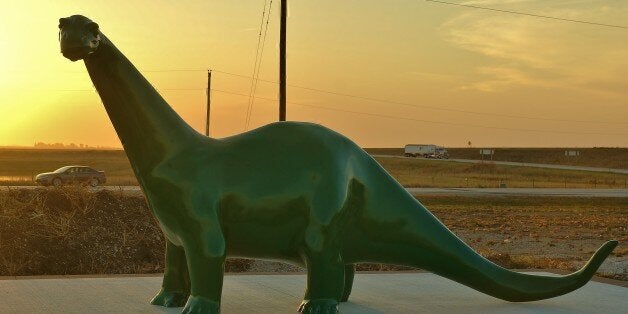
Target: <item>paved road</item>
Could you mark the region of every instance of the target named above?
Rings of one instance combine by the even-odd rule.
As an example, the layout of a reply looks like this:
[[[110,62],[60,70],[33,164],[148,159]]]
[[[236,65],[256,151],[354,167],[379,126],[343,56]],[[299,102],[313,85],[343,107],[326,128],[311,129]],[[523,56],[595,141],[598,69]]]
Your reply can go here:
[[[464,196],[504,196],[508,195],[519,196],[556,196],[579,197],[615,197],[628,198],[628,189],[574,189],[552,188],[408,188],[407,190],[414,195],[441,195]]]
[[[424,159],[426,160],[435,161],[450,162],[473,163],[481,163],[485,162],[490,163],[501,165],[517,166],[530,167],[543,168],[580,171],[601,172],[623,174],[628,174],[628,169],[605,168],[595,167],[573,166],[564,165],[548,164],[529,163],[517,162],[497,161],[493,161],[464,159]],[[418,159],[417,158],[394,155],[372,155],[373,157],[386,158]]]
[[[578,197],[619,197],[628,198],[628,189],[574,189],[552,188],[406,188],[412,195],[441,195],[464,196],[486,196],[507,195],[530,196],[555,196]],[[95,192],[105,189],[114,192],[120,192],[130,194],[141,194],[142,192],[139,186],[103,186],[105,187],[89,188]],[[38,186],[0,186],[0,190],[15,189],[34,189]]]
[[[628,288],[592,281],[581,288],[563,296],[539,301],[523,303],[511,303],[494,298],[452,281],[430,273],[409,273],[369,274],[357,273],[349,301],[340,305],[340,313],[349,314],[414,313],[616,313],[625,313],[628,308]],[[161,276],[139,277],[128,277],[112,276],[101,278],[53,278],[0,280],[0,290],[2,294],[2,312],[9,313],[180,313],[182,308],[166,308],[150,305],[149,300],[158,292],[161,285]],[[302,298],[306,283],[306,275],[257,275],[225,275],[221,302],[223,313],[294,313]]]

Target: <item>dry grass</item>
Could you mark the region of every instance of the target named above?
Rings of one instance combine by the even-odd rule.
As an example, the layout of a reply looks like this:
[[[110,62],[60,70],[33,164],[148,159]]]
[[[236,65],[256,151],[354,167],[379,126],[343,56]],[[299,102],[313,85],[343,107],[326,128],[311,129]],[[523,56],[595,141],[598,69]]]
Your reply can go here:
[[[164,241],[163,236],[143,197],[129,196],[116,192],[101,191],[95,194],[76,187],[57,189],[39,189],[35,190],[15,189],[0,192],[0,272],[0,276],[17,275],[113,274],[155,273],[163,271]],[[251,261],[246,260],[230,260],[227,264],[227,271],[246,271]]]

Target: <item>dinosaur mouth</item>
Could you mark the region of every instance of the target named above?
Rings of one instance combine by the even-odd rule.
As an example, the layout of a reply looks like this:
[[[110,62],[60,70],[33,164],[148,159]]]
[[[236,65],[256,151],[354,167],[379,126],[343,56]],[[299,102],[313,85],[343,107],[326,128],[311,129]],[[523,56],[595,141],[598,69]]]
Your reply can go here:
[[[62,50],[61,52],[63,56],[74,62],[75,61],[85,58],[88,55],[94,51],[89,47],[74,47],[72,48],[67,48]]]

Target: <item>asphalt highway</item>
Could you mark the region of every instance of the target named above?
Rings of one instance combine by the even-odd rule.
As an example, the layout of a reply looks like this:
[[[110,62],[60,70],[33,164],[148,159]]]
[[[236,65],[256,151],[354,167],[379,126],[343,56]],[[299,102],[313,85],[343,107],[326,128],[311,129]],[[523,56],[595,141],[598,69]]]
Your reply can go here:
[[[617,197],[628,198],[628,189],[598,189],[544,188],[408,188],[407,190],[414,195],[444,195],[467,196],[552,196],[581,197]]]

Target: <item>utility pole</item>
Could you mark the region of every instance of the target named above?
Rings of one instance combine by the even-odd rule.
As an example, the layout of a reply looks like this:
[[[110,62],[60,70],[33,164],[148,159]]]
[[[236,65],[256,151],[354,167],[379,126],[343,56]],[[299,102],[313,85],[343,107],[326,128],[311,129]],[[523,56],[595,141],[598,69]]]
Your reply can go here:
[[[286,49],[287,17],[287,0],[281,0],[281,11],[280,34],[280,93],[279,98],[280,102],[279,115],[279,121],[286,121]]]
[[[207,89],[206,93],[207,99],[207,103],[206,122],[206,126],[205,135],[209,137],[210,127],[210,118],[211,98],[211,70],[208,70],[208,74]]]

